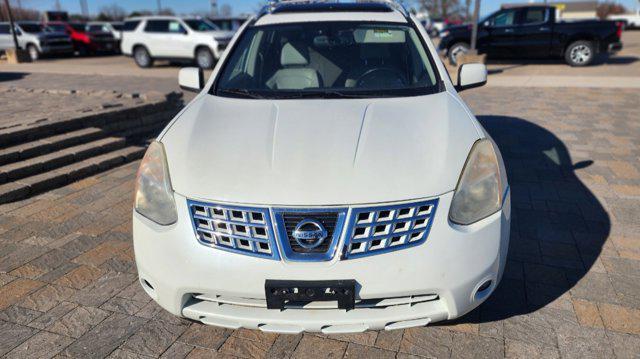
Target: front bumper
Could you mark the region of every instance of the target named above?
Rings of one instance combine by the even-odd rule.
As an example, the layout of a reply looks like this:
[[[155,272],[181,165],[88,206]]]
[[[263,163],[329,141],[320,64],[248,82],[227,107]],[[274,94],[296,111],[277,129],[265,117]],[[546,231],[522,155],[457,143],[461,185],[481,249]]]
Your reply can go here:
[[[179,216],[178,223],[169,227],[161,227],[134,213],[133,221],[134,247],[141,284],[148,294],[165,309],[174,314],[209,324],[235,329],[242,327],[282,333],[297,333],[303,331],[331,333],[358,332],[369,330],[406,328],[459,317],[474,309],[488,298],[500,281],[505,265],[509,241],[510,198],[507,194],[502,211],[468,227],[455,226],[447,220],[453,192],[440,196],[440,203],[427,241],[419,246],[398,251],[356,259],[340,260],[338,255],[332,262],[290,262],[269,260],[227,252],[203,246],[197,240],[192,226],[186,198],[176,195]],[[280,311],[266,309],[265,283],[267,279],[304,281],[356,279],[356,299],[365,301],[371,299],[376,305],[356,305],[356,309],[344,311],[323,303]],[[492,281],[488,288],[477,290],[488,281]]]

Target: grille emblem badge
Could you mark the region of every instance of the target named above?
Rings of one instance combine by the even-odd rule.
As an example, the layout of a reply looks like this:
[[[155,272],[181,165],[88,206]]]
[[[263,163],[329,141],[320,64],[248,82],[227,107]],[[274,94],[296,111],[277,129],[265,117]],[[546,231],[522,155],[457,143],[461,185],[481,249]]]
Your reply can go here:
[[[306,249],[314,249],[321,245],[328,235],[327,231],[319,221],[312,219],[306,219],[297,224],[293,232],[292,236],[300,246]]]

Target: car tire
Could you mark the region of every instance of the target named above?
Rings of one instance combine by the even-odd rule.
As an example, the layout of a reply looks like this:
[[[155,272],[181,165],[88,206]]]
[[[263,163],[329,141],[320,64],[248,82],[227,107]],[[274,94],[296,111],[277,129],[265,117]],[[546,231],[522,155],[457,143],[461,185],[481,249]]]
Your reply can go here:
[[[567,64],[573,67],[587,66],[592,63],[596,55],[594,46],[593,42],[581,40],[572,43],[566,48],[565,53],[565,60]]]
[[[146,48],[142,46],[137,46],[133,51],[133,56],[134,60],[139,67],[144,68],[148,68],[153,66],[154,60]]]
[[[212,69],[215,64],[215,59],[213,54],[210,49],[203,47],[199,47],[196,52],[196,63],[200,68],[205,69]]]
[[[470,49],[470,45],[464,42],[458,42],[453,45],[449,48],[448,55],[449,60],[452,65],[457,66],[458,64],[458,59],[461,54],[463,54],[468,53]]]
[[[32,62],[38,61],[40,57],[40,53],[37,47],[33,44],[29,44],[28,46],[27,44],[27,51]]]

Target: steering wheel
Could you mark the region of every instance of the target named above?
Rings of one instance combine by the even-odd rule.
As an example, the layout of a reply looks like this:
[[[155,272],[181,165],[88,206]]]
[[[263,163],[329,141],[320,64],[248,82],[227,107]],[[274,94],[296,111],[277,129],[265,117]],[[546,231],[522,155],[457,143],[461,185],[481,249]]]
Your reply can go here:
[[[367,71],[356,79],[356,87],[360,88],[391,87],[402,87],[407,85],[407,81],[404,75],[399,71],[394,68],[374,68]]]

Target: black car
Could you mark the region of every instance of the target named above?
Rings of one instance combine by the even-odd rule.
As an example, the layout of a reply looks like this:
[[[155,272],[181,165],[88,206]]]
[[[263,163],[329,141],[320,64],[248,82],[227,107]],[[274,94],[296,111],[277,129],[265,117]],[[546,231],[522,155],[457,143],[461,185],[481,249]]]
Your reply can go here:
[[[525,6],[502,9],[492,14],[479,23],[477,45],[478,53],[485,54],[492,58],[536,58],[563,57],[570,66],[585,66],[591,63],[598,54],[618,52],[622,49],[621,37],[623,26],[623,22],[593,20],[571,21],[556,21],[556,8],[549,6]],[[469,50],[470,46],[472,28],[470,24],[450,27],[441,33],[442,38],[438,50],[448,56],[450,61],[455,65],[459,55]]]

